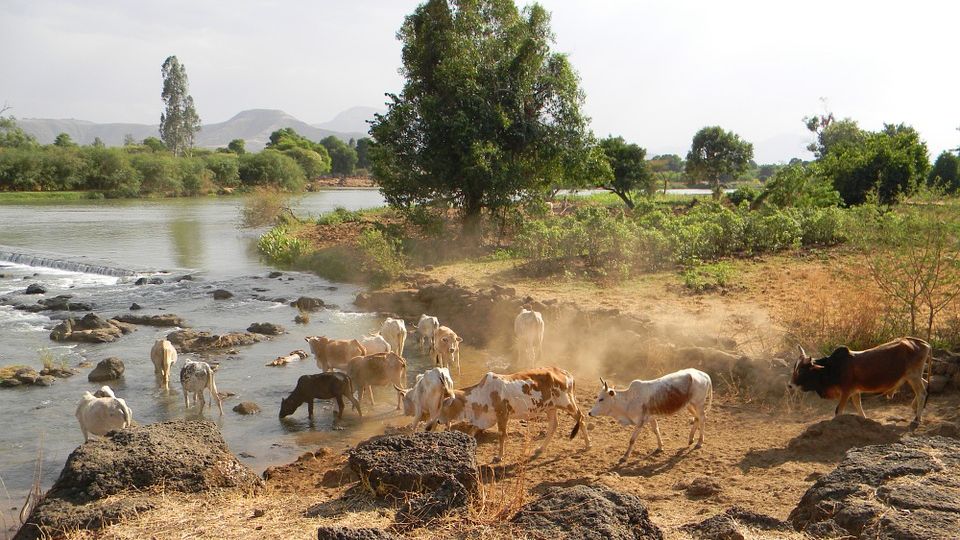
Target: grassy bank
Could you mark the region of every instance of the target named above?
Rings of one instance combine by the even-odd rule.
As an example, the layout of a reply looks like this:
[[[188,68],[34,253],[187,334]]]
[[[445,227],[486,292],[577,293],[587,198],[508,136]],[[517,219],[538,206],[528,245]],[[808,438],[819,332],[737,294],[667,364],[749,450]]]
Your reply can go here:
[[[0,204],[36,203],[55,202],[71,202],[83,200],[98,199],[104,199],[103,193],[98,191],[43,191],[31,192],[27,191],[25,192],[0,192]]]

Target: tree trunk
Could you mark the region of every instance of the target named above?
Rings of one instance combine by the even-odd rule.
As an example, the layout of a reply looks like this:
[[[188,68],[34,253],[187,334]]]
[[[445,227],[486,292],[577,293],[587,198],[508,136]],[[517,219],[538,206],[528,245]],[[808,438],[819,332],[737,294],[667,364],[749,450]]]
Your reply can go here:
[[[713,198],[714,200],[719,201],[723,195],[720,182],[720,176],[716,176],[714,181]]]
[[[618,196],[626,205],[631,210],[635,208],[635,204],[627,195],[627,194],[611,188],[604,188]]]
[[[476,238],[480,236],[481,230],[482,205],[479,198],[473,198],[468,194],[465,198],[463,223],[462,224],[462,232],[464,237],[471,238]]]

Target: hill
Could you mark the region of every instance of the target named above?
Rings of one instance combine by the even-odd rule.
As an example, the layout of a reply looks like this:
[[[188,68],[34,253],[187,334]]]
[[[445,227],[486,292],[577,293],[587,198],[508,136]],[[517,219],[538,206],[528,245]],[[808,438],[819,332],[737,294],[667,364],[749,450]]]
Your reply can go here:
[[[346,129],[342,131],[311,125],[279,110],[265,109],[254,109],[243,111],[224,122],[203,125],[196,139],[197,146],[211,148],[226,146],[233,139],[245,139],[247,149],[256,151],[262,149],[273,131],[283,128],[292,128],[305,137],[317,141],[331,135],[347,140],[366,136],[366,129],[362,127],[362,122],[356,122],[357,110],[366,108],[357,107],[343,112],[327,124],[361,127],[355,130]],[[51,144],[60,132],[68,133],[73,140],[81,144],[91,144],[97,136],[108,146],[121,146],[126,135],[130,135],[138,142],[149,136],[159,137],[158,125],[123,123],[98,123],[74,119],[45,119],[26,118],[18,120],[18,124],[28,133],[34,136],[43,144]]]

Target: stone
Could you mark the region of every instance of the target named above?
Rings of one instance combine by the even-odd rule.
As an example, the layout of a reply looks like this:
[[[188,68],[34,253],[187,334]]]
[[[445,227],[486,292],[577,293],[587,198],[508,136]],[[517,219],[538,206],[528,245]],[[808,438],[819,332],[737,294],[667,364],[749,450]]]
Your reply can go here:
[[[18,370],[14,373],[13,378],[17,380],[21,383],[27,385],[35,384],[35,383],[40,376],[35,369],[28,368],[22,368]]]
[[[470,492],[476,488],[478,473],[476,461],[476,440],[467,434],[457,431],[424,432],[376,437],[360,443],[349,452],[348,461],[350,468],[357,473],[377,495],[416,493],[438,489],[452,479],[458,482]]]
[[[130,324],[154,326],[159,327],[185,327],[187,326],[183,318],[177,315],[173,314],[137,315],[131,314],[121,314],[114,316],[114,320]]]
[[[69,378],[80,371],[67,367],[59,367],[51,366],[49,367],[45,367],[39,372],[40,376],[50,376],[56,378]]]
[[[742,540],[746,538],[761,538],[767,535],[762,532],[774,531],[787,532],[792,528],[788,523],[773,517],[735,506],[728,509],[723,513],[716,515],[701,522],[684,525],[680,528],[687,532],[694,538],[702,540]]]
[[[400,537],[382,529],[370,528],[354,528],[335,526],[322,526],[318,528],[317,535],[317,540],[398,540]]]
[[[284,272],[277,271],[273,271],[268,274],[268,278],[278,278],[282,276]]]
[[[718,481],[712,478],[706,477],[697,477],[686,487],[685,491],[687,496],[691,498],[704,498],[712,496],[720,492],[722,488]]]
[[[561,537],[566,539],[663,540],[663,532],[650,521],[648,511],[639,498],[634,495],[617,491],[604,486],[577,485],[569,487],[551,488],[538,499],[522,507],[512,519],[514,523],[545,537]]]
[[[950,378],[944,375],[933,375],[929,377],[928,388],[929,393],[933,394],[937,394],[941,393],[945,390],[946,386],[950,381]]]
[[[26,289],[25,294],[31,295],[34,294],[44,294],[48,291],[44,287],[37,283],[31,283]]]
[[[806,492],[788,518],[797,531],[834,530],[838,527],[853,537],[884,539],[917,538],[960,538],[960,462],[960,440],[935,436],[904,437],[900,442],[851,449],[833,471],[817,480]],[[821,527],[816,524],[833,521]]]
[[[195,279],[193,275],[187,274],[182,276],[181,276],[175,280],[176,282],[189,281],[194,281]]]
[[[135,281],[135,285],[141,286],[144,285],[156,285],[163,284],[164,280],[159,277],[141,277]]]
[[[125,333],[128,333],[134,329],[120,322],[105,319],[93,313],[89,313],[79,320],[68,319],[59,324],[51,331],[50,338],[55,341],[72,341],[90,343],[107,343],[115,341]]]
[[[33,384],[37,386],[51,386],[55,383],[56,379],[53,375],[40,375]]]
[[[230,292],[223,289],[217,289],[212,292],[213,299],[217,300],[221,300],[233,298],[234,294]]]
[[[84,443],[71,453],[58,479],[31,513],[27,521],[14,538],[18,540],[31,540],[47,536],[57,536],[80,529],[98,529],[122,519],[135,516],[136,512],[152,506],[137,497],[137,492],[159,485],[164,491],[194,493],[217,489],[235,489],[241,492],[258,492],[263,486],[262,480],[230,453],[216,425],[212,422],[179,420],[130,427]]]
[[[0,379],[0,388],[10,388],[17,387],[23,385],[23,383],[17,379],[13,378],[8,378],[6,379]]]
[[[243,332],[231,332],[219,335],[208,332],[189,329],[184,329],[169,333],[166,337],[176,348],[181,353],[210,352],[227,352],[238,346],[250,345],[268,339],[266,335]]]
[[[39,310],[50,311],[90,311],[93,309],[90,304],[82,302],[71,302],[72,295],[58,295],[52,298],[38,300],[38,304],[42,308]]]
[[[261,412],[261,408],[257,404],[253,402],[241,402],[241,403],[233,407],[233,411],[238,413],[242,415],[250,415],[257,414]]]
[[[302,296],[289,304],[303,311],[316,311],[325,307],[325,302],[321,299]]]
[[[103,382],[118,379],[123,375],[125,368],[123,361],[116,357],[109,357],[100,361],[97,365],[88,375],[88,381],[93,382]]]
[[[456,480],[451,477],[437,488],[429,491],[417,497],[406,499],[397,510],[396,518],[397,526],[403,529],[421,527],[426,525],[431,521],[442,517],[453,509],[463,507],[468,503],[470,491]]]
[[[273,336],[280,335],[286,332],[285,328],[283,326],[272,323],[252,323],[247,329],[248,332],[259,334],[271,335]]]
[[[132,311],[141,310],[143,309],[142,306],[135,302],[133,303],[132,303],[129,309],[130,310]]]

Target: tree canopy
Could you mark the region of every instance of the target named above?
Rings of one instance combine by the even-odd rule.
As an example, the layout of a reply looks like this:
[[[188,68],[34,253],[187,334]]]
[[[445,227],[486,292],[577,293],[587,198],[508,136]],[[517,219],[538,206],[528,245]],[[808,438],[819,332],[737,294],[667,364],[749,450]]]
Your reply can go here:
[[[736,133],[726,131],[718,126],[704,127],[694,135],[691,148],[686,157],[686,173],[692,178],[713,184],[715,193],[720,194],[720,182],[724,176],[736,176],[746,171],[753,157],[753,144],[742,140]]]
[[[371,149],[372,167],[389,204],[402,207],[438,203],[461,208],[467,225],[475,224],[483,209],[494,209],[512,205],[523,192],[547,189],[582,171],[594,144],[581,109],[583,99],[578,77],[565,55],[550,51],[553,40],[548,12],[537,3],[518,10],[513,0],[428,0],[406,18],[397,36],[403,43],[401,73],[406,81],[400,95],[388,94],[387,112],[376,116],[370,131],[376,142]]]
[[[649,169],[646,159],[646,150],[635,144],[625,142],[622,137],[609,137],[600,141],[600,146],[609,162],[612,173],[609,181],[599,183],[600,187],[614,193],[620,197],[631,210],[635,205],[634,199],[637,192],[652,193],[656,190],[655,180]]]
[[[929,183],[941,185],[944,189],[951,193],[954,193],[960,190],[960,160],[956,155],[949,151],[943,151],[937,158],[933,165],[928,177]]]
[[[355,149],[340,139],[331,135],[321,140],[320,143],[326,150],[329,155],[332,164],[331,168],[332,174],[343,175],[348,175],[353,174],[357,164],[358,156]]]
[[[189,84],[185,68],[179,61],[176,56],[170,56],[163,63],[161,69],[163,80],[163,86],[161,97],[164,103],[164,110],[161,114],[160,125],[160,132],[161,138],[168,148],[177,156],[182,155],[193,147],[195,134],[200,130],[201,122],[194,105],[193,99],[189,92]]]

